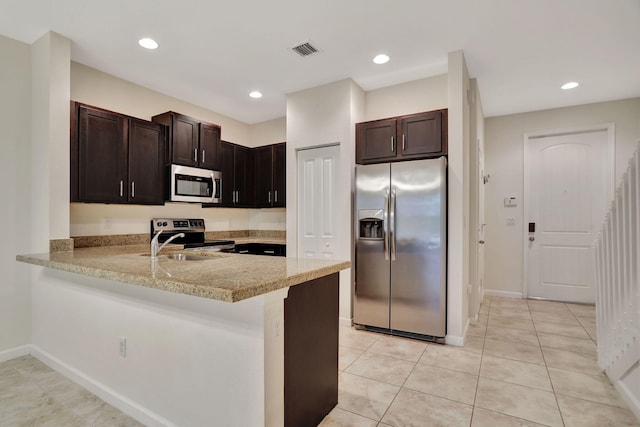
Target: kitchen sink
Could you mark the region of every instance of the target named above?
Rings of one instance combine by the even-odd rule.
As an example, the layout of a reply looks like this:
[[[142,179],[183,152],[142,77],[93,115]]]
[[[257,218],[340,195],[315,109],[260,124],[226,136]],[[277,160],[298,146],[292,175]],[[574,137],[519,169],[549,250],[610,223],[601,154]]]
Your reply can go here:
[[[170,254],[157,255],[157,259],[168,259],[178,261],[201,261],[210,260],[214,257],[190,254],[178,253],[174,253]],[[143,256],[150,256],[150,254],[143,254]]]

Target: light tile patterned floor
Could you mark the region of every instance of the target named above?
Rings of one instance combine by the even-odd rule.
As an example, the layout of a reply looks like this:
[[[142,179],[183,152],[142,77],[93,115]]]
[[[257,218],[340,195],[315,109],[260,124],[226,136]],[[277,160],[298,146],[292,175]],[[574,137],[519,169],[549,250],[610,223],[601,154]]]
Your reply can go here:
[[[91,426],[100,427],[133,427],[142,425],[100,399],[77,384],[51,369],[32,356],[24,356],[0,364],[0,426],[79,427]]]
[[[319,426],[324,427],[380,426],[513,427],[521,426],[607,427],[640,426],[596,363],[595,307],[552,302],[491,297],[484,300],[478,325],[470,326],[465,347],[445,346],[346,328],[340,329],[339,368],[339,404]]]
[[[470,327],[464,348],[445,346],[346,328],[340,329],[339,368],[339,404],[321,423],[321,427],[432,426],[455,427],[520,427],[553,426],[576,427],[640,427],[640,423],[629,410],[596,364],[595,329],[595,311],[592,307],[541,301],[494,298],[485,298],[478,325]],[[0,364],[0,426],[47,426],[51,427],[98,426],[142,426],[137,422],[29,355]]]

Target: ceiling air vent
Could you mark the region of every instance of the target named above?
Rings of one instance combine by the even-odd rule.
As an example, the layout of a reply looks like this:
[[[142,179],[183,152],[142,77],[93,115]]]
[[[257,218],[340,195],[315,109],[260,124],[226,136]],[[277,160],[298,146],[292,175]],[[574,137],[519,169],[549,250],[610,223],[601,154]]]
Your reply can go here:
[[[306,42],[295,46],[291,48],[292,51],[298,55],[302,57],[306,57],[314,54],[319,52],[320,50],[311,44],[311,42]]]

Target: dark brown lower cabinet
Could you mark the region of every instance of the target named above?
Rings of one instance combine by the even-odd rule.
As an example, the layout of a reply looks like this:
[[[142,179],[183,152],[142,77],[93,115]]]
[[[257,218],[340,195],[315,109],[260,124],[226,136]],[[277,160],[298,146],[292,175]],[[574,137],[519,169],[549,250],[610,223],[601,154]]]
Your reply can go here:
[[[284,427],[316,427],[337,404],[338,400],[338,340],[339,274],[335,273],[330,275],[291,287],[287,298],[284,303],[284,405]]]

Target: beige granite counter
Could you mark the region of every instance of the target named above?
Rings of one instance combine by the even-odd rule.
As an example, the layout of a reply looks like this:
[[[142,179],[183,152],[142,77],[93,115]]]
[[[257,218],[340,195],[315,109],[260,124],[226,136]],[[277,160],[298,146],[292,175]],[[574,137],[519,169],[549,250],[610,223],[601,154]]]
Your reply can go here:
[[[228,302],[235,302],[322,277],[351,267],[349,261],[289,258],[219,253],[203,253],[191,251],[188,253],[206,255],[211,258],[200,261],[180,261],[169,259],[160,259],[154,262],[149,258],[149,245],[126,245],[86,248],[77,248],[73,251],[52,253],[20,255],[15,257],[18,261],[69,272],[179,293]],[[163,252],[181,252],[181,245],[169,245]]]

